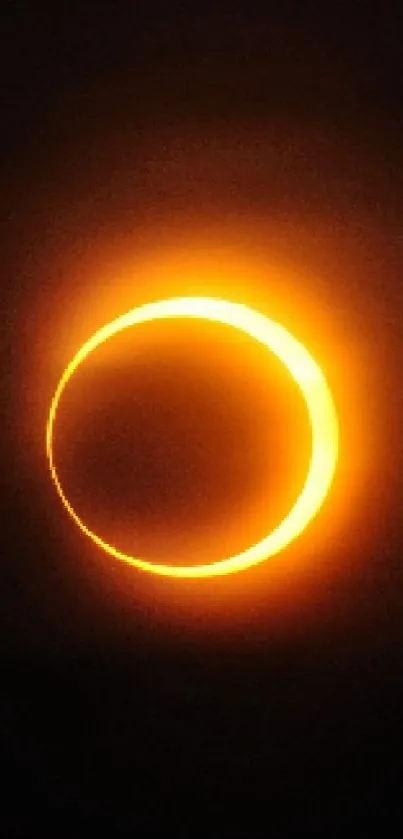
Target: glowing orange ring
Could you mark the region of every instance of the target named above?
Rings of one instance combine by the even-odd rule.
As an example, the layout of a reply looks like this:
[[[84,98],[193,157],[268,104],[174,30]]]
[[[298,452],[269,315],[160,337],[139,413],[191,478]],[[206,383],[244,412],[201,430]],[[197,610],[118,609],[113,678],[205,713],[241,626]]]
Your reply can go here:
[[[304,347],[281,325],[241,304],[203,297],[184,297],[153,302],[131,310],[100,329],[82,346],[64,370],[52,400],[46,428],[46,450],[52,477],[64,506],[82,531],[106,552],[143,570],[161,575],[177,577],[203,577],[227,574],[245,569],[279,552],[300,534],[319,509],[329,489],[336,466],[338,451],[338,421],[331,393],[324,376],[319,367]],[[268,348],[283,362],[299,386],[306,402],[312,430],[312,449],[308,471],[304,487],[291,510],[278,526],[259,542],[237,555],[208,564],[181,567],[155,563],[125,554],[105,542],[83,523],[63,492],[54,463],[52,446],[55,417],[63,390],[76,370],[97,347],[123,329],[149,321],[173,317],[187,317],[211,320],[238,328]]]

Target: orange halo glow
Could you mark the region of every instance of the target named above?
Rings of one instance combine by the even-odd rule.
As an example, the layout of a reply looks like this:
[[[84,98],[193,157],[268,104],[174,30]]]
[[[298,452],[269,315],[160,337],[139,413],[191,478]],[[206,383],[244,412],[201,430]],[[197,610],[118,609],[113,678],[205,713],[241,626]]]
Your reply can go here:
[[[322,371],[301,343],[294,338],[283,326],[241,304],[206,297],[180,297],[146,304],[133,309],[104,326],[85,342],[65,369],[52,399],[46,429],[46,450],[52,477],[62,502],[73,519],[85,534],[107,553],[142,570],[165,576],[197,578],[229,574],[252,566],[279,552],[299,535],[320,508],[328,492],[335,470],[338,452],[338,421],[331,393]],[[308,471],[304,486],[292,509],[276,528],[261,540],[239,554],[210,563],[193,566],[175,566],[157,563],[123,553],[91,531],[80,518],[65,495],[59,480],[53,459],[53,429],[60,398],[69,380],[90,353],[115,334],[129,327],[154,320],[187,317],[210,320],[237,328],[262,344],[284,363],[301,390],[307,406],[312,432],[312,447]]]

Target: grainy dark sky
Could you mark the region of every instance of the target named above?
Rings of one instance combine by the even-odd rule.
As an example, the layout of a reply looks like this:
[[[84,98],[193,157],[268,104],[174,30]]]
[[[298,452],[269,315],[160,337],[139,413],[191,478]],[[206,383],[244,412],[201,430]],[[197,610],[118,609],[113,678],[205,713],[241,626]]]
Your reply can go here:
[[[106,826],[111,835],[204,836],[303,835],[353,827],[366,836],[370,825],[401,824],[400,752],[402,685],[402,453],[401,330],[403,247],[401,224],[403,205],[401,15],[358,2],[330,10],[314,3],[297,10],[284,4],[274,16],[222,3],[213,11],[150,4],[49,7],[16,2],[2,10],[2,240],[3,521],[1,755],[9,785],[0,818],[3,836],[65,835]],[[287,316],[323,359],[337,396],[344,432],[331,526],[313,528],[271,577],[259,571],[199,589],[144,577],[92,549],[66,518],[48,478],[42,449],[46,408],[66,354],[134,296],[130,271],[136,274],[135,302],[154,296],[158,287],[183,293],[182,275],[191,276],[191,290],[233,294]],[[130,497],[143,543],[178,552],[184,531],[195,544],[223,520],[230,545],[241,499],[257,481],[256,453],[267,422],[271,424],[271,450],[264,465],[275,510],[289,497],[291,477],[276,495],[277,471],[303,469],[304,451],[285,442],[296,422],[304,435],[304,417],[281,411],[276,399],[260,404],[260,424],[251,408],[263,387],[242,365],[228,377],[234,347],[220,338],[221,369],[212,377],[217,348],[211,335],[210,354],[198,353],[198,389],[194,385],[191,354],[182,368],[161,343],[157,369],[149,355],[135,394],[107,361],[101,405],[114,425],[106,427],[101,411],[88,439],[83,431],[65,457],[66,476],[74,474],[74,457],[80,454],[82,503],[96,497],[95,518],[109,502],[110,529],[130,518],[117,499]],[[79,386],[97,389],[97,370],[90,368]],[[134,450],[132,423],[118,424],[140,406]],[[256,524],[244,521],[244,539]],[[131,457],[137,472],[122,469]],[[295,395],[282,384],[290,406]],[[280,268],[288,279],[273,282]]]

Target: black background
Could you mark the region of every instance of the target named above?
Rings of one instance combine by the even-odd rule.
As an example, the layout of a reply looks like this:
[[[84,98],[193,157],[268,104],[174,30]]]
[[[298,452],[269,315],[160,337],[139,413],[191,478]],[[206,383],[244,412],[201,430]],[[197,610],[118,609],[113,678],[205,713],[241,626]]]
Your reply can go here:
[[[400,382],[403,239],[402,92],[401,17],[374,4],[352,3],[333,10],[322,4],[283,4],[275,14],[246,11],[243,4],[218,4],[219,8],[149,4],[53,6],[13,2],[6,6],[2,25],[3,321],[3,482],[1,751],[6,780],[1,807],[1,832],[3,836],[74,835],[92,827],[116,835],[233,836],[254,835],[307,835],[354,826],[357,835],[401,825],[402,589]],[[69,524],[49,483],[42,449],[46,407],[62,365],[59,357],[49,365],[52,309],[84,318],[80,285],[105,259],[113,267],[120,254],[146,245],[161,251],[188,228],[202,251],[214,240],[217,255],[242,253],[244,230],[257,229],[262,254],[272,247],[306,275],[316,274],[315,295],[334,313],[339,339],[345,341],[346,382],[351,346],[365,373],[364,397],[355,420],[372,454],[357,509],[347,506],[334,529],[331,548],[318,541],[298,591],[283,592],[284,581],[267,582],[257,592],[252,571],[234,581],[235,602],[222,582],[208,586],[196,598],[191,587],[152,580],[99,556]],[[137,491],[153,522],[172,492],[169,450],[156,455],[157,478]],[[227,441],[225,424],[204,481],[214,481],[216,506]],[[220,423],[211,391],[200,397],[201,426]],[[250,434],[250,416],[239,416],[240,382],[234,377],[231,421]],[[160,426],[146,413],[150,448],[160,436]],[[184,499],[204,494],[190,472]],[[251,478],[238,459],[238,489]],[[302,544],[309,558],[309,533]],[[107,476],[114,457],[102,467]]]

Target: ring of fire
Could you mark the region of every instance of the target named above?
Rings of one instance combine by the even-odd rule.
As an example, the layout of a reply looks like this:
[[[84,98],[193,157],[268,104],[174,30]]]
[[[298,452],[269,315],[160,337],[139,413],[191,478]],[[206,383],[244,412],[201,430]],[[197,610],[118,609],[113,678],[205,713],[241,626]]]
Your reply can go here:
[[[338,420],[331,392],[322,371],[303,345],[298,341],[281,325],[241,304],[211,298],[197,297],[180,297],[149,303],[133,309],[104,326],[85,342],[64,370],[52,400],[46,426],[46,451],[52,478],[63,504],[75,522],[88,537],[107,553],[142,570],[165,576],[198,578],[228,574],[248,568],[279,552],[300,534],[322,505],[332,481],[338,456]],[[242,331],[274,353],[287,368],[301,390],[307,406],[312,435],[312,446],[307,476],[302,491],[290,511],[280,524],[259,542],[240,553],[211,563],[191,566],[175,566],[157,563],[123,553],[105,541],[87,527],[73,508],[65,494],[58,477],[53,456],[53,433],[56,414],[63,391],[77,369],[96,348],[122,330],[151,320],[183,317],[204,319],[231,326]]]

